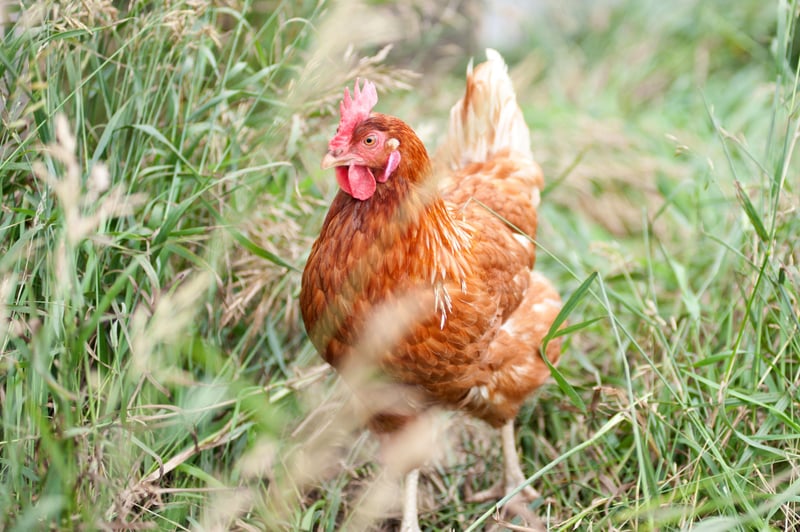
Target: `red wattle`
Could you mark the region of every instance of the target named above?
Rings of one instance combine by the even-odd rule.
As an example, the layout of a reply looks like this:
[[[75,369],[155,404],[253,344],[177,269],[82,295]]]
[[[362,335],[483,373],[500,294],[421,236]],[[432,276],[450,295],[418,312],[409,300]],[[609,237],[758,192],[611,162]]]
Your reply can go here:
[[[376,189],[376,183],[375,178],[369,167],[358,165],[336,167],[336,176],[338,184],[343,191],[355,198],[363,201],[370,198],[374,193]]]

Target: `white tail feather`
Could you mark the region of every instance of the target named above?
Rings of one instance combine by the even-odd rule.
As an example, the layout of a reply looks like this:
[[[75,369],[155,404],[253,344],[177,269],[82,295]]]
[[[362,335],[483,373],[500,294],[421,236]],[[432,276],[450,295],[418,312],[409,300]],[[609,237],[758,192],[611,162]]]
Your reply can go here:
[[[437,155],[438,162],[445,164],[449,169],[455,171],[470,163],[487,161],[495,154],[507,150],[516,155],[534,160],[530,148],[530,133],[516,100],[515,92],[505,62],[500,54],[491,48],[486,50],[487,61],[473,69],[471,62],[467,70],[466,89],[464,96],[451,108],[449,132]]]

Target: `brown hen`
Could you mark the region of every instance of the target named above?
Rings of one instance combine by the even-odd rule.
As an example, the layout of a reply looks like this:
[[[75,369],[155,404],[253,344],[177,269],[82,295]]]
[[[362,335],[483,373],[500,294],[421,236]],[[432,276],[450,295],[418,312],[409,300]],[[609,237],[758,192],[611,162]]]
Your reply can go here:
[[[467,72],[466,92],[451,110],[449,135],[432,162],[416,133],[400,119],[371,111],[378,98],[372,83],[356,84],[353,96],[346,89],[339,127],[324,158],[322,168],[334,168],[339,187],[303,273],[300,300],[304,324],[313,343],[324,359],[340,371],[369,408],[371,430],[390,435],[433,406],[462,410],[496,427],[502,427],[507,490],[524,482],[514,444],[513,421],[524,399],[550,376],[539,347],[562,305],[558,293],[544,276],[534,270],[537,209],[544,178],[530,151],[530,138],[502,57],[494,50],[487,50],[488,61]],[[417,531],[414,486],[409,486],[403,528]],[[559,357],[560,341],[549,342],[546,355],[554,364]],[[352,368],[373,375],[376,379],[353,378]],[[414,470],[406,482],[416,483]],[[377,387],[376,380],[392,387]]]

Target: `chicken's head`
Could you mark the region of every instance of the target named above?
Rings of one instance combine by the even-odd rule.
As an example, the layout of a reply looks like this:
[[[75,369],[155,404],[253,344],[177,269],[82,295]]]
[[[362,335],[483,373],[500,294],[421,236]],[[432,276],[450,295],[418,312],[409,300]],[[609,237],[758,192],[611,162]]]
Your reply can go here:
[[[324,169],[335,167],[337,180],[342,190],[358,200],[368,200],[374,193],[377,186],[376,182],[386,182],[400,163],[399,140],[389,135],[388,131],[380,126],[380,120],[371,119],[371,110],[377,102],[377,92],[374,85],[366,80],[361,88],[357,79],[352,98],[348,89],[345,89],[344,98],[340,106],[341,116],[337,133],[328,144],[328,152],[321,163]]]

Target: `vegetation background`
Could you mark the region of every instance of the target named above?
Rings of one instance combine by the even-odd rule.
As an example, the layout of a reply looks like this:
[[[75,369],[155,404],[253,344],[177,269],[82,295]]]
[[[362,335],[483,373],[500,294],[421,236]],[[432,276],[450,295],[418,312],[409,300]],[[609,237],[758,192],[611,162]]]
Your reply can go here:
[[[374,440],[348,423],[346,394],[310,347],[297,314],[299,274],[336,184],[319,166],[342,89],[360,74],[379,84],[379,110],[403,117],[433,147],[445,128],[448,109],[460,94],[466,63],[487,45],[500,47],[512,67],[521,105],[533,130],[533,148],[550,181],[542,205],[539,263],[570,301],[566,348],[557,376],[519,415],[518,436],[526,470],[547,500],[537,509],[553,530],[792,530],[800,527],[800,371],[798,169],[798,8],[796,0],[533,1],[508,16],[475,0],[386,2],[242,0],[78,0],[59,2],[0,2],[0,500],[0,528],[8,530],[61,529],[241,529],[335,530],[380,509],[371,526],[386,530],[397,524],[397,509],[363,505],[377,475]],[[467,496],[500,478],[496,437],[478,423],[443,415],[449,446],[422,475],[422,526],[431,530],[479,528],[492,522],[493,503],[470,503]]]

